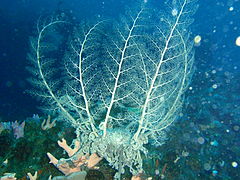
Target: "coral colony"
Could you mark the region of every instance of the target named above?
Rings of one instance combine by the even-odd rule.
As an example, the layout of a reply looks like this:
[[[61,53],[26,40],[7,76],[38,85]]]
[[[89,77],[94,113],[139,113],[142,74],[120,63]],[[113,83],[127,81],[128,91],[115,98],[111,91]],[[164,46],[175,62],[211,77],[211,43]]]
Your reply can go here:
[[[111,167],[117,170],[114,178],[119,180],[127,168],[133,175],[133,179],[138,179],[138,174],[144,172],[142,157],[150,152],[145,145],[160,146],[167,140],[166,131],[174,122],[178,118],[182,108],[184,93],[188,86],[192,77],[194,56],[193,44],[190,40],[190,33],[188,29],[192,21],[191,16],[195,13],[197,6],[194,0],[167,1],[166,10],[159,15],[151,11],[153,8],[147,8],[148,2],[142,4],[133,11],[126,13],[126,17],[121,19],[120,23],[113,22],[114,26],[108,24],[112,22],[99,21],[93,24],[85,23],[75,27],[75,31],[68,42],[66,52],[60,60],[55,55],[62,44],[62,40],[65,35],[59,28],[69,26],[67,22],[57,18],[39,22],[36,36],[31,39],[31,46],[32,50],[29,56],[33,66],[29,68],[33,75],[31,82],[36,88],[31,92],[44,102],[43,110],[55,115],[58,120],[67,122],[75,128],[76,138],[73,142],[74,148],[69,147],[64,139],[58,143],[68,154],[69,158],[57,160],[49,151],[47,154],[51,162],[65,175],[81,172],[83,165],[89,168],[94,167],[101,159],[105,159]],[[53,126],[50,122],[49,118],[48,125]],[[49,128],[43,124],[44,129]]]
[[[24,136],[24,133],[25,121],[20,124],[16,121],[14,122],[13,122],[11,126],[12,126],[13,131],[15,139],[16,138],[17,139]]]
[[[20,137],[24,137],[24,133],[25,121],[20,124],[16,121],[14,122],[1,122],[0,125],[0,133],[1,135],[2,131],[7,130],[12,130],[14,138],[17,139],[22,138]]]

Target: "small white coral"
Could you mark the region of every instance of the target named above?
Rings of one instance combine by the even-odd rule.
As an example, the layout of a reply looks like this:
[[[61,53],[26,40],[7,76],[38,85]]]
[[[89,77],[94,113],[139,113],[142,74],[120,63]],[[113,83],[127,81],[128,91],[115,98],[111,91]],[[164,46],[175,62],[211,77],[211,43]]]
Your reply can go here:
[[[0,180],[16,180],[15,175],[17,174],[15,173],[4,173],[4,176],[1,177]]]
[[[37,176],[38,174],[36,170],[34,175],[30,174],[32,173],[27,173],[28,176],[30,180],[37,180]]]
[[[41,125],[42,130],[47,130],[53,128],[56,124],[56,120],[55,120],[51,122],[51,117],[49,114],[47,119],[48,120],[44,119]]]

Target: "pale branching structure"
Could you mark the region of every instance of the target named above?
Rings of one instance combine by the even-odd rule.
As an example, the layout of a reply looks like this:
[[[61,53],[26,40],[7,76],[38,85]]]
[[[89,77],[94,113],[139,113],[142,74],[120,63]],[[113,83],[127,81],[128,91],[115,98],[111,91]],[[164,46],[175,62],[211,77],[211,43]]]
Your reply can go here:
[[[190,82],[193,71],[194,54],[190,37],[190,33],[188,29],[197,6],[193,0],[174,0],[166,3],[167,11],[159,15],[153,14],[149,8],[142,6],[135,12],[126,13],[128,18],[122,18],[120,24],[115,24],[113,29],[106,28],[107,21],[98,22],[92,25],[81,24],[67,44],[68,48],[61,62],[48,58],[53,56],[50,50],[48,34],[52,34],[55,27],[67,23],[57,20],[52,20],[39,26],[37,39],[31,41],[32,49],[30,56],[33,66],[30,70],[36,76],[31,82],[39,87],[39,91],[33,92],[49,105],[44,107],[50,111],[55,110],[58,118],[69,122],[76,130],[77,137],[80,141],[82,146],[79,153],[96,153],[107,160],[111,166],[118,170],[116,178],[123,174],[127,165],[133,174],[143,171],[142,162],[142,155],[147,155],[148,151],[144,145],[149,143],[157,146],[163,144],[166,139],[166,131],[180,115],[183,102],[183,95]],[[57,66],[61,72],[53,73]],[[62,41],[55,43],[58,49]],[[54,63],[58,64],[54,69]]]
[[[144,73],[144,80],[138,81],[144,95],[142,100],[145,102],[139,102],[141,105],[141,114],[138,123],[138,129],[134,135],[136,141],[143,136],[151,137],[157,145],[162,143],[162,138],[164,130],[173,123],[175,119],[177,119],[180,114],[183,101],[183,94],[188,86],[193,72],[193,66],[194,54],[192,51],[192,44],[189,39],[189,33],[187,29],[192,20],[189,16],[191,16],[197,8],[192,5],[193,2],[188,0],[183,0],[181,1],[173,1],[169,14],[163,15],[160,19],[160,23],[157,27],[156,34],[152,37],[149,38],[149,43],[151,47],[142,47],[145,49],[141,49],[141,54],[142,64],[141,68]]]

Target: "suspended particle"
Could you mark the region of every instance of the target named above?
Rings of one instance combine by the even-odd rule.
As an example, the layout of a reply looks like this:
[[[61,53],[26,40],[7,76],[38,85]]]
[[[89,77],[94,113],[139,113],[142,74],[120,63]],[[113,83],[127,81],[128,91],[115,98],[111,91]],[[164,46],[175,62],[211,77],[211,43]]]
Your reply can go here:
[[[238,130],[239,132],[240,128],[238,125],[234,125],[233,128],[233,130],[237,132]]]
[[[204,144],[205,143],[205,139],[203,137],[199,137],[197,140],[199,144]]]
[[[212,74],[216,74],[217,71],[216,70],[212,70]]]
[[[195,36],[194,41],[195,46],[200,46],[201,42],[201,38],[202,39],[200,35],[196,35],[198,36]]]
[[[212,87],[214,89],[215,89],[219,86],[217,84],[213,84]]]
[[[218,147],[218,142],[215,140],[210,142],[211,145],[216,147],[217,145]]]
[[[172,15],[175,16],[178,14],[178,11],[175,7],[172,11]]]
[[[229,11],[233,11],[234,9],[235,8],[231,7],[230,6]]]
[[[234,161],[233,163],[232,161],[232,167],[236,168],[238,165],[238,163]]]
[[[209,171],[211,169],[211,165],[209,163],[205,163],[204,165],[204,169],[207,171]]]
[[[218,172],[217,170],[213,170],[212,173],[213,176],[217,176]]]
[[[240,46],[240,36],[237,37],[235,42],[237,46]]]

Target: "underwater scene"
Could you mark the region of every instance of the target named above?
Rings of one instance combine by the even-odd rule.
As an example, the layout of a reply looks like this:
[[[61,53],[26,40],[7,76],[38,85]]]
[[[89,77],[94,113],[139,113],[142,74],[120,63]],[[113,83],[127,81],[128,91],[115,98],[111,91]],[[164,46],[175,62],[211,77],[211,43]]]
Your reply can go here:
[[[240,180],[240,4],[240,0],[64,0],[0,0],[0,180],[165,180]]]

